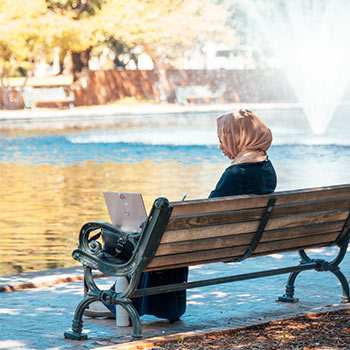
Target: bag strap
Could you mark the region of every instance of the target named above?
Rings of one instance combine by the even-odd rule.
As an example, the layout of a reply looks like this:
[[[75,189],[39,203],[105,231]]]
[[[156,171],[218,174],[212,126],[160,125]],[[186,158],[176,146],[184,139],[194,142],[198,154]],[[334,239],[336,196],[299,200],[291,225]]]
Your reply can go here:
[[[100,234],[102,233],[102,235],[105,233],[109,233],[114,235],[117,236],[119,236],[117,241],[116,244],[115,250],[116,254],[116,256],[120,254],[123,251],[124,247],[128,241],[129,235],[129,234],[123,231],[119,231],[118,234],[118,235],[117,234],[106,229],[103,229],[102,227]]]
[[[91,241],[96,240],[101,236],[102,230],[100,232],[88,239],[88,243],[91,243]]]
[[[126,243],[127,243],[129,234],[128,234],[124,232],[120,232],[120,237],[118,239],[117,244],[115,250],[117,255],[121,253]]]
[[[122,231],[119,231],[119,235],[117,243],[115,250],[116,252],[116,256],[121,253],[124,247],[128,241],[129,235],[129,234]],[[89,243],[94,240],[96,240],[104,233],[110,233],[115,234],[105,229],[101,228],[101,231],[96,234],[90,238],[89,237],[88,243]]]

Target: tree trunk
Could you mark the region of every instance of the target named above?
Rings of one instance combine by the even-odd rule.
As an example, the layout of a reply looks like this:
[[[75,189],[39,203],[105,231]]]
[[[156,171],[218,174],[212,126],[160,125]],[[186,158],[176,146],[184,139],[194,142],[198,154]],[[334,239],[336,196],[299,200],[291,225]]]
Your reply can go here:
[[[161,61],[158,57],[154,52],[154,51],[147,46],[144,46],[145,51],[151,58],[154,64],[155,68],[155,70],[158,76],[158,80],[156,92],[157,94],[156,98],[161,102],[164,102],[169,101],[172,91],[172,90],[168,77],[167,66],[161,62]]]
[[[9,109],[10,107],[9,89],[8,82],[8,70],[3,68],[3,72],[1,73],[0,74],[1,87],[2,93],[2,99],[1,104],[4,109]],[[7,83],[4,81],[7,80]]]
[[[32,70],[31,70],[26,74],[25,79],[23,83],[19,92],[17,92],[17,93],[14,104],[14,108],[17,109],[19,108],[19,105],[20,99],[22,95],[28,80],[30,72],[31,74],[32,72]]]
[[[87,69],[88,69],[88,65],[90,57],[91,49],[92,48],[90,48],[86,50],[81,52],[73,52],[72,54],[73,68],[73,81],[77,81],[81,76],[83,71]]]

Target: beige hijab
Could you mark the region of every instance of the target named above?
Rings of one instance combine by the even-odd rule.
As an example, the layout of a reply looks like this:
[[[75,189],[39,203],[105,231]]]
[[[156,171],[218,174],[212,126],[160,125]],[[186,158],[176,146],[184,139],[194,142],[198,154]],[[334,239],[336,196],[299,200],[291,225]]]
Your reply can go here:
[[[272,134],[270,130],[255,114],[250,111],[241,109],[241,110],[221,116],[217,119],[217,131],[221,146],[228,158],[233,159],[232,164],[236,164],[250,162],[258,162],[266,160],[267,158],[266,152],[272,143]]]

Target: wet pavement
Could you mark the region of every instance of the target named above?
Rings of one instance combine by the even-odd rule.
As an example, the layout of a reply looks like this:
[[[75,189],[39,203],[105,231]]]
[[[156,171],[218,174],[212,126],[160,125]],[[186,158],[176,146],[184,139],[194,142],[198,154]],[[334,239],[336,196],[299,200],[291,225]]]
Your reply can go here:
[[[11,290],[0,294],[0,349],[75,349],[112,348],[124,349],[129,348],[126,343],[131,341],[132,327],[116,327],[114,319],[95,319],[84,317],[84,329],[88,334],[88,340],[76,341],[64,339],[63,332],[70,329],[75,307],[83,296],[83,285],[80,266],[71,268],[45,271],[0,277],[0,290]],[[305,313],[313,313],[349,307],[349,304],[340,304],[341,292],[340,284],[334,275],[328,272],[304,271],[297,277],[295,297],[300,299],[299,303],[284,303],[276,302],[277,297],[283,294],[287,275],[282,275],[192,289],[188,291],[187,311],[179,322],[169,324],[167,320],[162,320],[149,316],[142,316],[143,338],[146,340],[153,337],[168,337],[172,335],[185,335],[189,332],[197,334],[221,330],[237,328],[278,319],[282,319]],[[299,256],[295,253],[287,253],[252,259],[239,263],[220,263],[190,268],[190,281],[194,280],[252,272],[299,264]],[[336,247],[313,250],[312,256],[332,260],[337,251]],[[350,276],[349,253],[340,266],[346,277]],[[99,287],[107,289],[113,282],[113,278],[97,278]]]

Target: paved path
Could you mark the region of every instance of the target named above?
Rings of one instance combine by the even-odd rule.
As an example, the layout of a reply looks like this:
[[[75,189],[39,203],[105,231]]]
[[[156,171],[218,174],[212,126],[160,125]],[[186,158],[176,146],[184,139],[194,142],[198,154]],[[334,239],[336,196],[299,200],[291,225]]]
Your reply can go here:
[[[164,320],[160,320],[150,316],[142,316],[144,338],[174,334],[184,334],[191,331],[202,332],[235,328],[267,321],[291,317],[302,313],[319,312],[327,310],[349,307],[349,304],[340,304],[341,288],[335,277],[329,272],[306,271],[301,273],[297,279],[295,296],[300,299],[300,303],[288,304],[276,302],[276,298],[283,294],[287,276],[283,275],[188,290],[187,311],[180,322],[170,324]],[[82,281],[76,281],[47,285],[57,280],[62,281],[80,276],[80,268],[72,268],[0,277],[0,288],[7,289],[23,286],[36,285],[40,287],[0,293],[0,349],[91,349],[130,341],[131,327],[116,328],[114,319],[84,319],[84,329],[89,332],[88,340],[79,342],[63,339],[63,332],[71,327],[74,309],[82,296],[83,290]],[[231,273],[240,274],[254,271],[263,268],[267,269],[298,264],[299,256],[293,252],[283,255],[276,255],[248,260],[241,263],[219,264],[195,267],[190,270],[190,279],[208,278]],[[317,256],[331,260],[336,248],[319,249]],[[340,266],[346,276],[350,276],[350,255],[348,254]],[[108,288],[112,282],[111,278],[98,278],[101,287]]]

